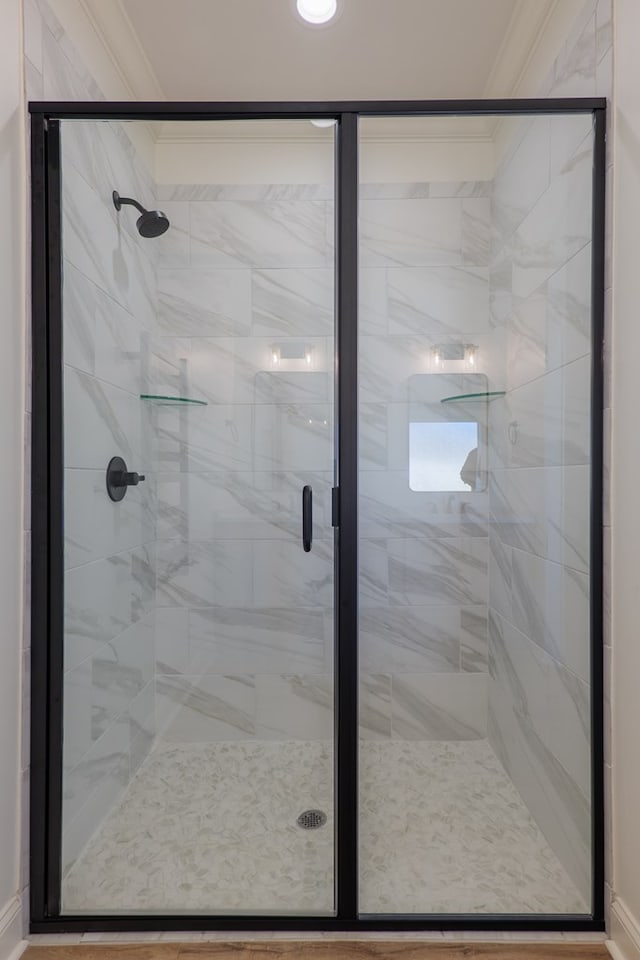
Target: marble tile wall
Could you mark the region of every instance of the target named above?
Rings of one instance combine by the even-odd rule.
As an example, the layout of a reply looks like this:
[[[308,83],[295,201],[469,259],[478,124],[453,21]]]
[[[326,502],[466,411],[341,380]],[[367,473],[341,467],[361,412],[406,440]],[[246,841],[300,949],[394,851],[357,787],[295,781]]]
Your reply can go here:
[[[491,406],[489,613],[489,739],[544,834],[586,900],[590,895],[591,822],[589,605],[590,601],[590,334],[592,130],[590,117],[539,117],[527,123],[512,122],[511,143],[495,179],[492,196],[491,312],[496,348],[504,357],[506,399]],[[610,2],[587,3],[540,93],[555,96],[608,95]]]
[[[331,185],[224,187],[164,186],[159,192],[173,228],[158,241],[158,357],[154,370],[157,392],[175,394],[176,390],[208,404],[189,408],[159,407],[153,410],[157,483],[157,593],[156,684],[158,729],[166,739],[183,742],[229,739],[330,739],[333,727],[333,532],[330,509],[333,468],[333,210]],[[313,487],[314,549],[305,555],[301,542],[301,490],[306,483]]]
[[[158,543],[156,670],[158,728],[166,739],[326,738],[332,734],[332,535],[329,513],[332,457],[333,210],[328,186],[259,187],[164,185],[159,192],[173,229],[159,240],[158,303],[162,357],[158,393],[179,386],[208,407],[155,409]],[[485,183],[374,185],[363,187],[362,324],[362,688],[361,735],[373,738],[471,739],[486,734],[488,494],[415,493],[408,488],[408,424],[430,405],[443,418],[440,396],[429,396],[422,378],[432,344],[461,337],[489,343],[489,185]],[[314,488],[314,549],[306,556],[300,549],[300,489],[306,482]],[[437,389],[452,393],[475,388],[458,376]],[[312,355],[311,369],[300,370],[300,361],[284,359],[297,348]]]
[[[63,303],[65,444],[65,625],[63,839],[63,870],[67,871],[151,749],[155,733],[154,628],[156,560],[156,502],[150,410],[139,400],[149,373],[156,314],[156,246],[138,235],[130,209],[117,213],[110,199],[113,188],[153,207],[153,181],[139,160],[122,124],[71,122],[62,125],[63,245],[64,270]],[[109,459],[121,455],[130,469],[146,474],[146,481],[128,492],[122,503],[112,503],[105,491],[105,470]],[[60,54],[52,50],[50,63],[59,64]]]
[[[410,423],[478,419],[485,434],[487,408],[440,404],[442,397],[487,389],[491,375],[489,294],[490,184],[486,182],[362,186],[361,208],[360,281],[360,591],[361,737],[380,739],[469,740],[487,736],[487,632],[489,503],[487,491],[429,491],[410,488]],[[478,373],[464,376],[456,360],[433,371],[433,350],[437,345],[473,343],[478,347]]]

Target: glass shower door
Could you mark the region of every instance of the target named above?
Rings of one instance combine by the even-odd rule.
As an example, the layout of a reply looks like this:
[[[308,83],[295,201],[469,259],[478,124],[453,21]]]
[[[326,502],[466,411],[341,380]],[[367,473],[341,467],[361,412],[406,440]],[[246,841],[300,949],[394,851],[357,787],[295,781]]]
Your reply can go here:
[[[589,914],[592,886],[590,621],[591,429],[591,281],[593,143],[592,115],[571,116],[398,118],[361,120],[360,205],[360,448],[359,497],[360,531],[360,911],[370,914]]]
[[[65,525],[62,906],[63,914],[332,914],[334,910],[333,766],[333,539],[330,492],[334,481],[333,404],[333,129],[312,129],[307,121],[180,125],[201,147],[185,168],[171,167],[172,138],[156,123],[156,177],[136,148],[149,132],[143,123],[68,121],[61,123],[64,281],[63,312]]]

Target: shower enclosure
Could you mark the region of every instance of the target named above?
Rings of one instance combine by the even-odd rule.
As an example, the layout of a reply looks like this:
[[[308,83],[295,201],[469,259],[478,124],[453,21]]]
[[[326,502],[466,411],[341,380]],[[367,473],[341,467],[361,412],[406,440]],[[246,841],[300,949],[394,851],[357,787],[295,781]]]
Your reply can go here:
[[[604,100],[326,104],[32,104],[33,272],[32,930],[504,928],[603,929],[601,543]]]

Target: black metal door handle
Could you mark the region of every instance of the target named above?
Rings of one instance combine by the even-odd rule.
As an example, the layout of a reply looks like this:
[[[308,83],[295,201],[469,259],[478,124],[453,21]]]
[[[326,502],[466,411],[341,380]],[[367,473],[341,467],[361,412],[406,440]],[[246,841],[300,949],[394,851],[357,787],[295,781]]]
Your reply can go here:
[[[312,543],[312,529],[313,525],[312,510],[312,488],[308,485],[304,485],[302,493],[302,530],[303,548],[305,552],[310,552]]]

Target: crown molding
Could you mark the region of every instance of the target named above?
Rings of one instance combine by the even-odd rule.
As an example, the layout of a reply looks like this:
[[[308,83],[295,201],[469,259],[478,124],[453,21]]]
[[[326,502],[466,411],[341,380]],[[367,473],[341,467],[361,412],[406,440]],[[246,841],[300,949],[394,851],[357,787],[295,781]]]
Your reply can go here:
[[[100,40],[115,70],[133,100],[165,100],[166,96],[148,59],[139,37],[130,20],[121,0],[79,0],[80,5]]]
[[[559,5],[559,0],[538,0],[534,3],[529,0],[518,0],[497,55],[495,62],[483,91],[483,98],[490,99],[516,96],[530,62],[543,37],[555,9]]]

